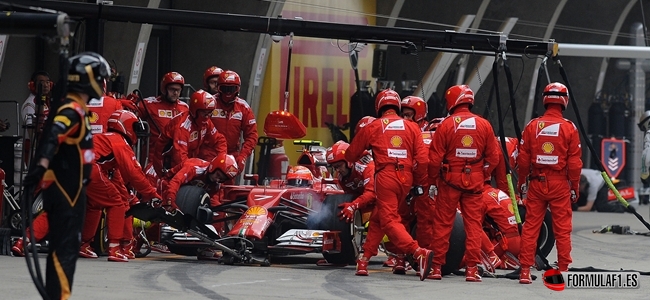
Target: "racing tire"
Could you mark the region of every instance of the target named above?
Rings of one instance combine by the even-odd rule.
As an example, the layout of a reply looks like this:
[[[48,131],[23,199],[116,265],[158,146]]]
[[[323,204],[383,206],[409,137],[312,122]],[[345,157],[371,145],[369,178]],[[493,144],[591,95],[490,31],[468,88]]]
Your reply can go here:
[[[551,211],[547,210],[542,224],[540,230],[537,243],[540,253],[543,257],[547,257],[552,250],[555,244],[555,238],[552,225],[552,218]],[[525,206],[518,205],[518,209],[520,214],[522,225],[525,221],[526,210]],[[521,228],[520,231],[521,234]]]
[[[200,206],[206,203],[210,204],[209,203],[210,197],[207,192],[203,188],[195,186],[190,185],[186,185],[181,187],[177,193],[176,199],[176,203],[179,210],[185,214],[190,215],[195,218],[197,217],[197,211]]]
[[[353,195],[347,194],[338,194],[334,195],[327,195],[319,212],[308,216],[307,221],[307,225],[308,229],[319,230],[323,230],[340,231],[339,237],[341,242],[341,251],[338,253],[323,253],[323,257],[331,264],[355,264],[357,254],[357,250],[353,243],[354,231],[354,224],[349,224],[345,221],[341,221],[337,215],[340,210],[339,205],[343,203],[350,202],[354,199]]]
[[[103,256],[107,255],[108,251],[108,242],[106,216],[105,210],[102,210],[100,221],[93,240],[90,244],[95,251],[98,256]]]
[[[457,212],[449,239],[449,247],[446,256],[446,264],[441,267],[442,276],[451,274],[458,270],[461,266],[460,265],[464,256],[466,248],[465,245],[466,235],[464,227],[463,219],[459,211]],[[411,235],[415,240],[416,236],[416,232],[417,222],[413,222],[413,226],[411,228]]]
[[[460,212],[457,212],[453,225],[449,240],[449,248],[446,255],[446,264],[441,267],[442,276],[450,274],[458,270],[462,260],[465,253],[465,243],[466,237],[463,220]]]

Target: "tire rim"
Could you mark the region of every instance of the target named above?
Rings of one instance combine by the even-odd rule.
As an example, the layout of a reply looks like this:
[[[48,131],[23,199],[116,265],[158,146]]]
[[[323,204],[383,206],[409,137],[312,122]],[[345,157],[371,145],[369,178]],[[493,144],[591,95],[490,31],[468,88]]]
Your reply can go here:
[[[22,217],[20,213],[16,212],[10,218],[11,227],[16,230],[20,230],[22,227]]]

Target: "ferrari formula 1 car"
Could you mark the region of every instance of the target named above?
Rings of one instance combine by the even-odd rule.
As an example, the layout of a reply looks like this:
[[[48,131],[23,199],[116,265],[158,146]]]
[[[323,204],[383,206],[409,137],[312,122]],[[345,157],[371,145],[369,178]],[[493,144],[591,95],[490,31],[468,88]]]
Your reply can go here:
[[[334,264],[342,264],[353,263],[358,253],[358,245],[364,229],[359,220],[356,224],[348,224],[338,219],[337,214],[339,204],[353,200],[351,195],[346,195],[335,180],[329,179],[320,174],[326,173],[324,151],[319,142],[311,141],[296,141],[295,144],[304,146],[303,153],[298,161],[304,163],[316,175],[311,185],[303,186],[293,186],[281,179],[273,179],[262,185],[222,186],[224,198],[223,204],[215,207],[208,207],[210,197],[202,188],[190,185],[182,186],[177,195],[177,204],[181,213],[172,215],[145,205],[140,205],[130,210],[135,217],[147,221],[161,221],[171,226],[163,230],[162,236],[172,236],[166,243],[172,253],[195,256],[199,248],[213,247],[222,250],[223,256],[222,261],[227,264],[246,263],[268,265],[270,256],[312,253],[322,253],[327,261]],[[247,179],[258,182],[258,175],[247,175]],[[355,235],[357,239],[356,245],[352,242]]]

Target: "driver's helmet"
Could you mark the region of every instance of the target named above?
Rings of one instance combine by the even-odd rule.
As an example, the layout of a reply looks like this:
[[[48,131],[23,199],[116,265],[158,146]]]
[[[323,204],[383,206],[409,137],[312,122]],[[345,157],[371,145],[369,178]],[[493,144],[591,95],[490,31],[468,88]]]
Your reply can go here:
[[[303,166],[294,166],[289,168],[286,178],[287,180],[287,186],[292,187],[307,187],[313,185],[314,178],[312,173],[307,167]]]

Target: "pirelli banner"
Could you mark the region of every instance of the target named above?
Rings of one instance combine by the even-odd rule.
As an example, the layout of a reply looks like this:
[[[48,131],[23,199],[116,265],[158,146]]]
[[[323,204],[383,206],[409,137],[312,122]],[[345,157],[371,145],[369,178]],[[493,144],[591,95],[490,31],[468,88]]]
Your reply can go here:
[[[291,73],[289,79],[289,92],[288,111],[296,115],[307,128],[307,139],[322,141],[324,147],[329,147],[333,143],[330,132],[325,122],[341,126],[349,121],[349,113],[350,99],[356,90],[354,72],[351,66],[348,51],[348,41],[299,37],[294,37],[291,61]],[[298,17],[305,20],[352,24],[375,25],[375,1],[351,0],[345,1],[335,0],[288,1],[284,6],[282,16],[289,19]],[[260,137],[264,134],[263,128],[265,116],[271,111],[282,110],[288,59],[288,46],[289,38],[285,37],[280,43],[274,43],[271,47],[261,93],[260,106],[256,116]],[[358,70],[361,80],[371,80],[373,45],[367,45],[359,54]],[[294,146],[292,141],[285,141],[284,145],[290,164],[295,164],[300,147]],[[349,138],[349,131],[344,132]]]

